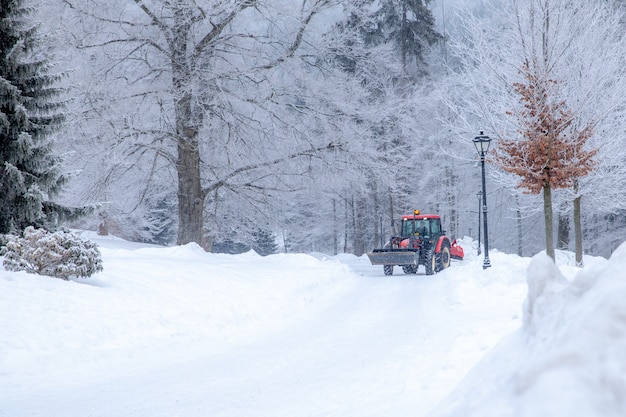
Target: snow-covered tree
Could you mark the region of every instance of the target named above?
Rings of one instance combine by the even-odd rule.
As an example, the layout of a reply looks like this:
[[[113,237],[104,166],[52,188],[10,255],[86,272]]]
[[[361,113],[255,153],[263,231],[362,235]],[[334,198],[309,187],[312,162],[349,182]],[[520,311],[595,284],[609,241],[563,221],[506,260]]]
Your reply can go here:
[[[105,2],[98,8],[67,0],[66,4],[80,16],[74,22],[84,33],[77,33],[78,48],[86,54],[91,53],[98,78],[107,80],[105,94],[99,95],[102,89],[88,92],[85,97],[90,119],[100,119],[101,130],[84,136],[91,142],[98,142],[94,149],[108,148],[103,159],[106,167],[98,177],[101,183],[116,181],[117,192],[125,192],[124,185],[136,190],[138,184],[146,185],[132,204],[123,210],[129,212],[142,204],[137,200],[156,188],[147,184],[160,184],[159,194],[176,196],[178,243],[197,242],[208,248],[220,224],[214,215],[231,201],[226,196],[238,199],[244,205],[255,199],[264,199],[263,194],[278,182],[277,178],[303,158],[326,152],[333,141],[319,131],[303,129],[302,114],[313,114],[311,96],[315,89],[306,82],[295,82],[303,66],[310,66],[308,77],[315,75],[315,63],[309,61],[310,54],[300,54],[300,49],[312,48],[313,42],[306,42],[309,26],[316,24],[316,16],[334,4],[328,0],[305,2],[299,6],[287,1],[273,2],[242,0],[196,2],[191,0],[173,2],[128,0]],[[318,112],[312,119],[321,117],[323,112]],[[259,212],[246,209],[247,214]],[[173,177],[173,183],[164,182]],[[114,90],[114,97],[107,97]]]
[[[582,131],[591,124],[595,134],[586,142],[590,149],[598,149],[594,174],[579,179],[577,184],[554,195],[557,207],[567,207],[567,215],[571,214],[574,206],[583,195],[588,202],[587,216],[604,211],[614,211],[623,201],[614,185],[623,174],[618,167],[623,165],[626,156],[620,147],[611,146],[615,138],[623,135],[625,125],[621,116],[624,108],[624,55],[616,52],[626,48],[619,20],[620,13],[605,1],[493,0],[483,2],[480,16],[464,15],[463,23],[464,33],[449,44],[458,63],[455,88],[449,90],[450,108],[457,116],[457,130],[465,130],[464,136],[469,138],[478,125],[496,139],[511,139],[521,129],[514,114],[523,106],[513,85],[524,81],[523,63],[531,63],[544,78],[558,81],[558,96],[554,96],[555,102],[566,102],[574,118],[571,125],[572,130]],[[491,176],[509,190],[514,199],[533,204],[519,211],[528,214],[541,211],[541,203],[516,194],[517,178],[500,173]],[[473,151],[466,144],[468,154]]]
[[[390,0],[376,1],[370,0],[368,3],[371,11],[367,19],[372,24],[364,24],[361,28],[367,42],[375,44],[392,43],[398,52],[405,74],[423,75],[427,60],[428,50],[437,42],[442,40],[442,36],[435,30],[435,22],[431,11],[428,7],[432,0]]]
[[[253,233],[254,239],[252,243],[252,247],[259,255],[264,256],[270,255],[276,253],[278,248],[275,238],[274,234],[270,231],[262,229],[258,229],[257,231]]]
[[[65,209],[50,200],[67,180],[61,171],[62,158],[54,154],[51,134],[61,126],[65,118],[63,101],[61,97],[63,90],[57,85],[64,74],[54,72],[51,57],[47,56],[45,44],[38,35],[38,27],[32,19],[35,10],[23,0],[0,0],[0,193],[2,200],[0,207],[0,233],[23,229],[29,225],[54,224],[60,214],[70,214],[71,209]]]

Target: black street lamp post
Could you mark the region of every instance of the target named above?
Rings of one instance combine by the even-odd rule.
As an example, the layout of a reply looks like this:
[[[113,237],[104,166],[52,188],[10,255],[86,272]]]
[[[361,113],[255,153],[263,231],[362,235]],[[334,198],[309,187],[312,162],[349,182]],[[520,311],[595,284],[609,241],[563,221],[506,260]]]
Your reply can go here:
[[[474,138],[473,142],[480,157],[481,162],[482,180],[482,200],[483,208],[482,206],[484,229],[484,254],[483,270],[492,266],[489,259],[488,230],[486,190],[485,167],[485,157],[489,149],[491,139],[481,131],[480,131],[479,135]]]
[[[477,255],[481,255],[481,215],[482,195],[482,191],[477,192],[478,206],[478,244]]]

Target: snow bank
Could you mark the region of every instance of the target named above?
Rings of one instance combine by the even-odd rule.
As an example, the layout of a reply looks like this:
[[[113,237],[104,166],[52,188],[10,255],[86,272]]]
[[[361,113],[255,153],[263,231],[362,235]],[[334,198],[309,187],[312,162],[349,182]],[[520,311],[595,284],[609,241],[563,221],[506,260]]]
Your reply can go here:
[[[474,416],[478,417],[535,416],[567,417],[626,416],[626,244],[622,244],[608,261],[593,260],[587,268],[580,270],[570,283],[545,254],[539,254],[532,259],[527,272],[528,295],[524,304],[524,325],[519,331],[503,341],[477,365],[455,391],[432,415],[437,416]]]
[[[149,365],[150,354],[156,357],[176,344],[185,346],[188,351],[226,345],[256,337],[262,332],[271,332],[314,310],[322,300],[332,299],[335,293],[340,293],[352,275],[346,266],[335,261],[321,261],[307,255],[277,255],[262,257],[253,252],[235,256],[206,253],[196,244],[167,248],[132,244],[116,239],[100,241],[105,270],[89,279],[69,281],[19,272],[9,272],[0,267],[0,376],[40,377],[65,369],[93,368],[91,372],[98,371],[112,357],[123,355],[135,365],[142,361]],[[94,363],[93,357],[101,358],[101,364]],[[290,274],[280,274],[285,269]]]

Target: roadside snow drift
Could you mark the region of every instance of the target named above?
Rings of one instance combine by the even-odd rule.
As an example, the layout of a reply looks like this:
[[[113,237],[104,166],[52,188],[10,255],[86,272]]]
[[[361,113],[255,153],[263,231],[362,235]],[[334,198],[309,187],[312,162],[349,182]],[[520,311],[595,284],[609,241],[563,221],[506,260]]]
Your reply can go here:
[[[451,396],[441,404],[435,416],[491,417],[524,417],[549,416],[553,417],[626,416],[626,244],[622,244],[607,262],[596,261],[576,274],[569,283],[550,259],[544,253],[534,257],[527,271],[528,295],[524,303],[524,323],[521,329],[498,345],[470,374]]]

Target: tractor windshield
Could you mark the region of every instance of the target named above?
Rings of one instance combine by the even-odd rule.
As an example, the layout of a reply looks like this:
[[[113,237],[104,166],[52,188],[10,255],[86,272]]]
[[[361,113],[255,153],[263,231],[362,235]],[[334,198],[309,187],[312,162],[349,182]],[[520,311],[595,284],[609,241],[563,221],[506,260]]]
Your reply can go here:
[[[404,219],[402,225],[402,236],[407,237],[416,235],[421,236],[428,236],[430,233],[428,220],[420,220]]]
[[[442,233],[441,228],[441,224],[439,219],[420,219],[416,220],[410,219],[404,219],[402,225],[402,237],[416,236],[420,236],[429,238],[432,235],[439,235]]]

